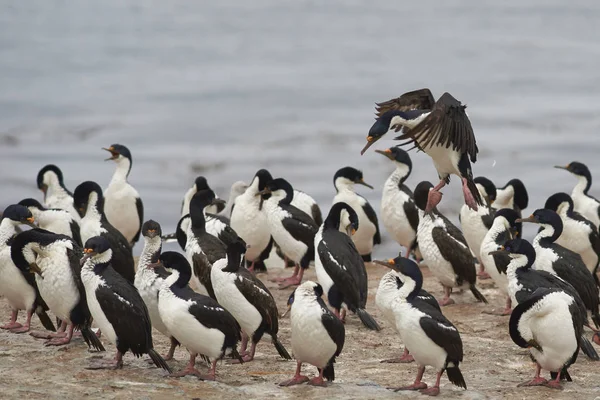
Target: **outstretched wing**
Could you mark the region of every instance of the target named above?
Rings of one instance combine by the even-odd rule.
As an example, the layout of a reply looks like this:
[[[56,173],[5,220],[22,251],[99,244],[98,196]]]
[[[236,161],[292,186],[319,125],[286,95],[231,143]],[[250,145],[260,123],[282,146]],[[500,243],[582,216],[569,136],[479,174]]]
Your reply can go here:
[[[376,104],[376,112],[377,118],[381,117],[386,112],[391,110],[408,111],[416,109],[423,110],[431,110],[435,104],[435,100],[431,92],[427,87],[422,89],[416,90],[404,93],[400,97]]]

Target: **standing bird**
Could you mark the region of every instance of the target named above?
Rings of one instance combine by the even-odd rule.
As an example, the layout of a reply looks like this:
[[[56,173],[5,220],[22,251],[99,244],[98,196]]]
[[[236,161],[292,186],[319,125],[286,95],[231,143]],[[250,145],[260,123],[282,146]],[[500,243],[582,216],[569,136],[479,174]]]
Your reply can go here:
[[[433,307],[426,301],[418,299],[418,295],[422,287],[423,277],[419,267],[412,261],[401,256],[382,264],[395,271],[402,276],[404,281],[391,305],[395,317],[396,327],[400,334],[405,345],[413,356],[419,367],[418,373],[414,383],[410,386],[400,387],[394,390],[420,390],[422,394],[438,395],[441,377],[446,370],[450,382],[459,387],[466,389],[467,386],[458,365],[463,361],[463,347],[460,334],[456,328],[441,312],[438,308]],[[438,374],[435,385],[429,388],[422,380],[426,366],[433,366]]]
[[[383,224],[388,232],[391,234],[395,241],[406,249],[406,257],[418,247],[416,238],[419,219],[418,209],[415,205],[412,192],[405,184],[406,179],[410,176],[412,169],[412,162],[408,153],[398,146],[394,146],[383,151],[379,150],[374,151],[385,156],[395,164],[396,168],[385,182],[382,195],[381,208],[381,213]]]
[[[80,217],[73,203],[73,195],[65,186],[62,171],[55,165],[50,164],[45,166],[38,172],[37,181],[37,185],[44,195],[44,203],[47,208],[54,208],[63,209],[69,212],[75,220],[75,221],[79,223]]]
[[[91,238],[97,236],[101,236],[105,238],[110,245],[112,252],[112,267],[129,282],[133,284],[135,272],[133,256],[129,241],[114,226],[110,224],[104,212],[105,200],[103,196],[102,190],[99,185],[91,181],[82,182],[75,190],[74,195],[74,203],[82,218],[80,225],[81,240],[84,243]]]
[[[512,303],[511,298],[508,294],[508,287],[507,268],[510,262],[510,257],[506,254],[489,254],[496,251],[498,247],[502,246],[509,240],[517,236],[517,232],[522,231],[522,224],[516,222],[520,217],[519,213],[511,208],[507,208],[499,210],[495,213],[493,222],[491,227],[485,236],[480,247],[479,259],[486,266],[486,270],[500,291],[506,295],[505,309],[499,311],[495,310],[490,313],[500,315],[510,315],[512,308]]]
[[[260,264],[268,257],[271,250],[272,241],[266,214],[262,211],[263,203],[263,199],[257,194],[265,189],[267,183],[273,179],[270,173],[266,169],[261,169],[255,175],[251,183],[243,194],[239,195],[235,200],[235,206],[232,210],[231,215],[231,227],[249,246],[245,256],[246,261],[250,263],[249,269],[254,271],[255,265]]]
[[[493,208],[497,210],[505,208],[510,208],[516,210],[521,215],[522,211],[527,208],[529,199],[528,197],[528,193],[523,183],[520,179],[512,179],[502,188],[496,188],[496,199],[493,203]]]
[[[58,333],[30,333],[34,337],[50,339],[44,344],[57,346],[70,343],[75,329],[80,330],[83,338],[90,347],[100,351],[105,350],[102,344],[91,329],[92,320],[86,299],[85,292],[81,279],[81,271],[80,260],[83,254],[82,248],[69,237],[40,229],[33,229],[21,233],[15,238],[11,251],[11,256],[15,265],[25,274],[29,274],[32,270],[40,294],[47,306],[62,322],[62,327]],[[64,331],[68,324],[68,332]]]
[[[512,341],[520,347],[529,349],[530,354],[536,363],[536,374],[532,380],[521,384],[518,386],[545,386],[550,388],[561,389],[560,380],[572,381],[567,369],[576,361],[580,346],[579,342],[583,331],[583,317],[573,297],[561,290],[540,288],[536,290],[528,299],[516,306],[511,315],[509,323],[509,331]],[[553,379],[548,381],[540,376],[541,369],[549,370]]]
[[[174,352],[179,343],[170,333],[161,318],[158,307],[158,292],[162,288],[164,280],[168,274],[163,268],[154,268],[149,265],[158,263],[162,248],[161,227],[156,221],[148,220],[142,225],[142,235],[144,239],[144,246],[138,261],[138,265],[134,280],[134,284],[147,307],[152,326],[161,333],[170,339],[171,346],[166,356],[164,358],[166,362],[173,358]]]
[[[73,239],[78,246],[82,247],[79,224],[69,212],[63,209],[48,209],[41,205],[37,200],[30,198],[21,201],[17,204],[27,207],[29,209],[37,223],[39,228],[45,230],[58,234],[65,235]]]
[[[198,176],[195,180],[194,184],[186,193],[182,201],[181,214],[182,217],[189,213],[189,205],[192,198],[198,191],[204,190],[208,190],[212,191],[208,184],[206,178],[202,176]],[[208,207],[205,211],[207,213],[214,214],[218,214],[225,209],[226,203],[222,201]],[[217,195],[213,192],[215,199],[219,199]]]
[[[301,284],[304,271],[315,258],[314,242],[315,236],[319,228],[311,217],[307,214],[290,204],[293,196],[293,187],[286,181],[280,177],[269,182],[263,190],[256,195],[262,195],[264,211],[273,240],[277,243],[286,257],[295,263],[296,267],[292,276],[281,281],[281,288]]]
[[[476,281],[476,271],[472,255],[464,237],[458,228],[454,225],[434,207],[431,211],[427,211],[428,193],[433,184],[425,181],[418,184],[414,193],[415,203],[422,212],[420,218],[417,234],[420,252],[432,273],[440,282],[444,289],[445,295],[439,304],[443,306],[455,303],[450,297],[452,288],[467,286],[478,301],[487,303],[486,299],[479,291],[475,285]]]
[[[240,327],[233,316],[210,297],[196,293],[188,285],[191,275],[191,267],[183,255],[175,252],[163,252],[160,257],[160,264],[172,271],[170,275],[166,278],[160,291],[158,300],[160,316],[169,331],[190,353],[190,361],[185,369],[172,375],[178,377],[189,375],[194,375],[204,380],[216,380],[216,363],[228,354],[242,362],[242,358],[237,351],[237,345],[240,340]],[[208,375],[201,374],[195,367],[195,360],[198,354],[212,358],[212,367]]]
[[[346,311],[344,304],[351,311],[357,314],[365,327],[372,330],[380,330],[379,325],[366,310],[368,290],[368,278],[364,263],[349,235],[339,231],[342,209],[348,213],[351,227],[351,234],[355,233],[359,227],[358,215],[347,203],[340,202],[333,205],[325,221],[315,236],[314,243],[316,251],[315,262],[315,270],[319,283],[327,295],[328,302],[334,309],[334,314],[344,322]]]
[[[291,310],[291,320],[292,350],[297,362],[296,372],[293,378],[278,384],[282,386],[290,386],[307,382],[311,385],[318,386],[326,386],[324,380],[331,381],[335,380],[334,365],[335,361],[343,349],[345,338],[345,329],[343,323],[330,311],[322,300],[323,288],[319,284],[312,281],[306,281],[294,290],[288,301],[288,306]],[[302,363],[308,363],[317,367],[319,375],[311,379],[300,374]]]
[[[465,203],[471,208],[476,210],[478,205],[484,204],[473,180],[471,164],[476,162],[478,150],[472,126],[465,110],[466,106],[446,92],[433,104],[434,99],[429,89],[422,89],[417,91],[407,93],[399,98],[378,104],[376,121],[371,128],[367,139],[368,143],[362,150],[361,155],[379,138],[390,130],[402,130],[402,134],[394,139],[408,140],[400,145],[410,144],[429,155],[432,159],[440,180],[439,184],[431,190],[427,203],[426,211],[431,211],[441,200],[442,194],[438,191],[451,181],[449,176],[453,174],[461,178]]]
[[[580,255],[587,268],[593,275],[597,285],[600,285],[597,275],[598,264],[600,260],[600,238],[597,230],[593,223],[575,211],[573,201],[569,195],[565,193],[556,193],[548,198],[545,204],[544,208],[554,211],[560,216],[563,223],[563,231],[556,243]]]
[[[111,157],[104,161],[114,160],[117,165],[116,169],[110,182],[105,191],[105,211],[108,221],[119,231],[120,231],[132,246],[139,240],[144,214],[143,204],[138,192],[127,180],[132,167],[132,157],[128,148],[119,144],[114,144],[107,148],[102,148],[111,153]]]
[[[265,285],[246,268],[240,268],[243,255],[246,250],[246,245],[241,238],[232,235],[226,239],[227,257],[215,262],[211,270],[211,278],[217,302],[232,314],[242,328],[242,339],[241,352],[244,362],[253,361],[257,344],[265,333],[269,335],[274,346],[282,358],[289,360],[292,358],[278,339],[278,312],[275,300]],[[247,344],[249,337],[252,343],[250,353],[245,355]]]
[[[341,202],[348,204],[357,213],[359,220],[359,228],[356,233],[352,236],[352,240],[358,250],[364,261],[371,262],[371,255],[374,245],[381,243],[381,239],[377,216],[374,210],[368,201],[362,196],[355,192],[354,187],[356,183],[367,187],[373,190],[373,187],[365,182],[361,171],[351,167],[344,167],[336,172],[333,179],[336,194],[333,199],[332,205]],[[344,213],[340,230],[346,232],[349,225],[348,216]]]
[[[2,325],[0,329],[7,329],[14,333],[29,332],[31,319],[34,311],[46,329],[56,331],[55,327],[47,314],[48,307],[40,294],[35,280],[29,271],[20,270],[12,260],[11,251],[19,225],[26,225],[36,228],[32,214],[26,207],[18,205],[10,205],[3,211],[3,218],[0,224],[0,295],[6,299],[11,309],[11,319],[9,323]],[[18,311],[24,309],[27,313],[27,318],[25,324],[17,323]]]
[[[564,169],[577,177],[578,181],[571,194],[572,199],[574,203],[574,210],[592,222],[597,228],[600,227],[600,201],[589,194],[589,192],[592,182],[592,176],[587,166],[582,163],[574,161],[565,166],[555,166],[555,168]]]
[[[117,369],[123,366],[123,356],[129,349],[137,358],[144,354],[148,354],[156,366],[170,372],[171,370],[164,360],[153,348],[151,323],[147,308],[135,287],[112,268],[112,252],[109,241],[99,235],[86,241],[84,251],[85,255],[81,258],[81,278],[85,290],[88,306],[95,323],[112,344],[116,345],[117,351],[114,361],[103,361],[99,363],[90,365],[87,369]]]
[[[535,268],[556,275],[573,286],[583,301],[586,307],[591,313],[596,328],[600,328],[600,306],[599,289],[591,273],[586,267],[579,255],[555,243],[562,233],[563,225],[560,217],[553,211],[545,209],[538,209],[529,217],[520,221],[525,222],[530,222],[538,224],[543,228],[536,236],[533,241],[533,246],[536,251],[536,259]]]

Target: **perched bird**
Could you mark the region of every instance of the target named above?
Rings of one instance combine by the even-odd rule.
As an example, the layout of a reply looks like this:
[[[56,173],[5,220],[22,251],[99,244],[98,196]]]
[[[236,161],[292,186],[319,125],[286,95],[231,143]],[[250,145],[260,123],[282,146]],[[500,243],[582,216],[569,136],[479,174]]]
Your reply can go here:
[[[356,183],[373,189],[373,187],[364,181],[362,172],[352,167],[344,167],[336,172],[333,179],[336,194],[333,199],[332,205],[340,202],[344,202],[354,209],[358,216],[359,220],[359,228],[356,233],[352,236],[352,240],[358,250],[364,261],[370,262],[373,246],[381,243],[381,239],[377,216],[374,210],[368,201],[362,196],[355,192],[354,187]],[[341,232],[347,232],[347,228],[350,224],[347,214],[344,214],[340,228]]]
[[[164,360],[167,361],[173,358],[174,352],[179,343],[170,333],[160,316],[158,305],[158,294],[168,273],[164,268],[154,268],[149,265],[158,263],[162,248],[161,229],[160,224],[152,220],[147,220],[142,227],[142,235],[144,239],[144,246],[141,254],[139,258],[134,280],[134,285],[147,307],[152,326],[157,330],[170,339],[171,346]]]
[[[499,210],[505,208],[510,208],[516,210],[521,216],[521,212],[528,206],[529,197],[528,199],[528,193],[523,183],[520,179],[512,179],[502,188],[496,188],[496,200],[492,203],[494,209]]]
[[[92,317],[89,310],[81,277],[81,271],[80,260],[83,254],[82,248],[69,237],[65,235],[57,234],[41,229],[33,229],[21,233],[15,237],[11,250],[11,257],[16,266],[26,275],[32,271],[40,294],[48,308],[62,321],[61,329],[55,333],[43,333],[31,332],[32,336],[50,339],[44,344],[57,346],[70,343],[75,329],[81,331],[83,338],[90,347],[100,351],[105,350],[102,344],[91,328]]]
[[[315,236],[314,245],[316,250],[315,261],[315,270],[319,283],[327,295],[328,302],[334,309],[334,314],[344,322],[346,311],[344,305],[351,311],[357,314],[365,327],[372,330],[380,330],[379,325],[366,310],[368,290],[368,278],[364,263],[349,235],[339,231],[342,209],[348,213],[351,227],[351,234],[357,231],[359,227],[358,215],[347,203],[340,202],[333,205],[325,221]]]
[[[528,218],[520,220],[524,222],[530,222],[538,224],[543,228],[536,236],[532,242],[536,252],[536,259],[535,268],[556,275],[573,286],[577,291],[587,308],[591,313],[596,328],[600,328],[600,306],[599,289],[591,273],[586,267],[579,255],[555,243],[562,233],[563,225],[560,217],[553,211],[545,209],[538,209]]]
[[[37,181],[37,185],[44,195],[44,203],[47,208],[54,208],[63,209],[69,212],[77,223],[80,219],[80,216],[73,203],[73,195],[65,186],[62,171],[55,165],[50,164],[45,166],[38,172]]]
[[[576,361],[580,346],[579,342],[583,331],[583,317],[573,297],[561,290],[540,288],[536,290],[529,298],[516,306],[511,315],[509,323],[509,331],[512,341],[520,347],[529,349],[530,354],[536,363],[536,374],[532,380],[521,384],[518,386],[545,386],[561,390],[560,379],[572,381],[567,369]],[[548,381],[540,376],[541,369],[549,370],[553,379]]]
[[[245,268],[240,268],[243,255],[246,250],[246,244],[241,238],[232,235],[225,240],[227,248],[227,257],[215,262],[211,270],[211,278],[216,298],[220,305],[232,314],[242,328],[242,343],[240,352],[245,362],[253,360],[257,344],[265,333],[271,337],[271,342],[282,358],[289,360],[292,358],[279,340],[277,335],[279,330],[277,305],[271,293],[261,281]],[[249,337],[251,341],[251,349],[249,354],[244,355]]]
[[[71,213],[63,209],[50,209],[43,206],[36,200],[28,197],[17,204],[27,207],[32,214],[40,229],[46,230],[58,234],[65,235],[73,239],[78,246],[82,246],[80,234],[80,229],[79,224],[72,215]]]
[[[431,272],[440,282],[444,288],[445,296],[440,302],[442,306],[455,303],[450,297],[452,288],[467,286],[478,301],[487,303],[486,299],[479,291],[475,285],[476,281],[476,272],[473,258],[464,237],[458,228],[454,225],[434,207],[431,211],[427,211],[428,193],[433,184],[425,181],[418,184],[414,193],[415,203],[421,212],[417,235],[420,251]]]
[[[481,279],[486,279],[490,277],[485,270],[485,266],[480,256],[481,244],[486,234],[491,227],[494,219],[494,211],[491,207],[489,202],[485,201],[477,210],[473,210],[466,205],[463,205],[460,210],[459,219],[464,236],[469,248],[479,262],[480,268],[479,275]],[[483,199],[489,198],[490,195],[495,196],[495,186],[486,177],[476,177],[474,181]]]
[[[114,144],[107,148],[102,148],[111,153],[111,157],[104,161],[114,160],[117,165],[116,169],[110,182],[105,191],[105,213],[108,220],[128,241],[133,246],[139,239],[142,224],[144,220],[144,213],[143,204],[139,194],[133,186],[128,183],[127,179],[131,171],[132,163],[132,157],[128,148],[119,144]]]
[[[463,347],[460,334],[456,328],[441,312],[438,308],[431,306],[428,302],[419,299],[418,295],[422,287],[423,277],[419,267],[412,261],[406,258],[398,257],[382,264],[395,271],[403,278],[403,285],[397,292],[395,298],[391,304],[391,308],[395,318],[396,326],[406,346],[419,366],[417,377],[412,385],[396,388],[395,391],[404,390],[420,390],[422,394],[438,395],[441,377],[446,370],[450,382],[466,390],[467,386],[458,365],[463,361]],[[429,388],[422,380],[426,366],[433,366],[438,374],[435,385]]]
[[[600,285],[597,275],[598,264],[600,259],[600,238],[597,230],[593,223],[578,213],[574,211],[574,205],[570,196],[565,193],[556,193],[548,198],[545,204],[544,208],[554,211],[560,216],[563,223],[563,232],[556,241],[556,243],[580,255],[587,268],[593,275],[597,285]]]
[[[14,333],[29,332],[31,319],[34,311],[46,329],[55,331],[56,329],[46,312],[48,308],[40,294],[34,277],[29,272],[18,269],[11,257],[11,248],[17,234],[17,226],[26,225],[36,228],[32,214],[26,207],[19,205],[10,205],[3,211],[3,218],[0,224],[0,295],[6,299],[11,309],[11,318],[10,322],[0,326],[1,329],[7,329]],[[24,324],[17,323],[18,311],[24,309],[27,313],[27,318]]]
[[[403,283],[403,275],[397,273],[395,270],[391,269],[381,278],[376,295],[376,303],[379,310],[390,325],[400,334],[396,326],[396,320],[393,307],[394,302],[398,294],[398,290],[402,289]],[[417,299],[425,302],[441,312],[439,304],[433,295],[422,289],[417,293]],[[402,356],[398,358],[387,359],[380,362],[384,363],[409,363],[414,361],[414,357],[410,355],[407,347],[405,347]],[[387,266],[387,261],[373,260],[377,264]]]
[[[315,259],[314,240],[318,227],[312,218],[307,214],[290,204],[293,196],[293,187],[286,181],[280,177],[269,182],[264,189],[257,194],[262,196],[264,213],[266,215],[269,229],[274,241],[279,245],[284,255],[296,264],[295,272],[291,277],[281,280],[281,288],[301,284],[304,271],[309,267],[309,263]]]
[[[555,166],[555,168],[564,169],[577,177],[578,181],[571,194],[572,199],[574,203],[574,210],[593,223],[597,228],[600,227],[600,201],[589,194],[589,192],[592,182],[592,176],[587,166],[582,163],[574,161],[565,166]]]
[[[402,130],[402,134],[395,139],[406,140],[402,145],[410,144],[429,155],[432,159],[440,180],[439,184],[431,190],[427,203],[426,211],[431,211],[441,200],[442,194],[438,191],[448,183],[452,174],[461,178],[465,202],[470,208],[476,210],[478,205],[484,204],[473,180],[471,164],[476,162],[478,150],[472,126],[465,110],[466,106],[446,92],[434,103],[434,99],[428,88],[407,93],[398,98],[378,104],[376,121],[371,128],[367,139],[368,143],[362,151],[361,155],[379,138],[390,130]]]
[[[493,222],[491,227],[486,234],[481,244],[479,258],[484,265],[486,265],[486,270],[500,291],[507,296],[504,310],[494,311],[490,313],[498,315],[510,315],[512,308],[512,303],[511,298],[508,294],[507,268],[510,262],[510,257],[506,254],[490,254],[509,240],[517,236],[517,232],[522,231],[522,224],[515,222],[519,219],[520,214],[511,208],[506,208],[497,211],[494,216]]]
[[[382,195],[381,210],[382,222],[389,234],[393,237],[395,241],[406,249],[406,257],[417,248],[416,234],[419,221],[419,216],[418,209],[415,205],[412,192],[405,184],[406,179],[410,176],[412,169],[412,162],[408,153],[398,146],[395,146],[382,151],[378,150],[374,151],[385,156],[395,164],[395,169],[385,182]]]
[[[133,254],[129,242],[120,231],[115,228],[107,219],[104,210],[105,201],[103,195],[102,190],[99,185],[91,181],[82,182],[75,190],[74,195],[74,203],[81,216],[80,231],[81,239],[83,243],[95,236],[102,236],[109,242],[112,252],[111,256],[112,262],[112,267],[129,282],[133,283],[135,274]]]
[[[212,191],[208,184],[206,178],[202,176],[198,176],[195,180],[194,184],[185,194],[182,202],[181,213],[182,217],[189,213],[189,206],[191,199],[198,191],[203,190],[208,190]],[[212,205],[208,206],[205,212],[212,214],[218,214],[225,209],[226,203],[223,201],[219,201]],[[214,198],[220,200],[217,195],[213,192]]]
[[[90,365],[87,369],[117,369],[123,366],[123,356],[129,349],[137,358],[144,354],[148,354],[156,366],[170,372],[171,370],[164,360],[153,348],[151,320],[145,304],[135,287],[113,269],[112,251],[108,240],[101,236],[91,237],[85,242],[84,255],[81,260],[81,278],[85,290],[88,306],[95,323],[111,343],[117,346],[117,351],[115,360],[101,362]]]
[[[222,213],[227,216],[231,216],[236,199],[245,192],[249,185],[242,181],[237,181],[232,184],[230,189],[230,193],[226,205],[225,209]]]
[[[235,200],[235,207],[232,209],[230,226],[249,246],[245,256],[246,261],[250,263],[249,269],[254,270],[256,264],[260,264],[268,257],[271,250],[272,241],[266,214],[262,211],[263,203],[263,199],[257,194],[265,189],[267,183],[273,179],[270,173],[266,169],[261,169],[255,175],[251,183],[243,194],[239,195]]]
[[[171,270],[171,274],[164,279],[163,286],[159,292],[158,302],[160,315],[168,330],[190,353],[190,361],[185,369],[172,375],[179,377],[187,375],[194,375],[204,380],[215,380],[217,362],[227,355],[231,356],[243,362],[237,350],[237,345],[240,340],[240,327],[233,316],[210,297],[194,292],[188,285],[191,275],[191,267],[183,255],[175,252],[163,252],[160,257],[160,262],[154,266],[162,265],[166,268]],[[212,359],[212,367],[208,375],[201,374],[195,367],[195,360],[198,354]]]
[[[293,354],[297,361],[296,373],[292,379],[282,382],[279,386],[290,386],[307,382],[311,385],[318,386],[325,386],[325,380],[330,381],[335,380],[334,364],[336,359],[340,354],[343,348],[345,339],[345,329],[343,323],[330,311],[322,300],[323,290],[320,284],[311,281],[306,281],[294,290],[288,301],[288,306],[291,310],[291,337]],[[319,375],[311,379],[301,374],[301,367],[303,363],[308,363],[317,367]]]

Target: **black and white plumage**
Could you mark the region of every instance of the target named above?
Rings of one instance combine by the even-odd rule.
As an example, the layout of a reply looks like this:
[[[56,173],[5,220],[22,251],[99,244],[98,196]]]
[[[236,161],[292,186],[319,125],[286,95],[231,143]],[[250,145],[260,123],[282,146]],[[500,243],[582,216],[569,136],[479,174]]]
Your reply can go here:
[[[292,186],[281,177],[268,182],[265,189],[259,193],[263,200],[263,209],[266,216],[270,233],[274,240],[279,246],[284,255],[296,265],[294,273],[291,277],[281,281],[281,288],[300,284],[305,270],[309,267],[309,263],[315,259],[314,240],[318,227],[313,219],[306,213],[291,205],[292,198],[294,194]]]
[[[79,223],[80,216],[74,205],[73,199],[73,195],[65,186],[62,172],[56,165],[50,164],[45,166],[38,172],[37,181],[37,185],[44,195],[44,205],[48,208],[55,209],[53,208],[63,209],[69,212],[75,221]]]
[[[382,222],[389,234],[393,237],[395,241],[406,249],[406,257],[418,247],[416,238],[419,219],[419,213],[414,201],[412,191],[404,184],[412,172],[412,162],[408,153],[398,146],[395,146],[382,151],[377,149],[376,152],[385,156],[395,164],[395,169],[385,182],[382,194],[381,207],[381,212]]]
[[[312,385],[319,386],[325,386],[325,380],[332,382],[335,378],[334,363],[342,351],[345,340],[345,328],[342,322],[330,311],[322,300],[323,290],[318,283],[311,281],[306,281],[294,290],[288,301],[291,312],[291,337],[293,354],[297,361],[296,375],[290,380],[280,383],[280,386],[289,386],[307,382]],[[311,379],[301,374],[301,367],[303,363],[308,363],[318,368],[319,375]]]
[[[279,329],[277,305],[272,295],[265,285],[247,269],[241,266],[243,255],[246,250],[246,244],[241,238],[232,235],[225,240],[227,248],[227,257],[215,262],[211,270],[211,278],[216,299],[222,306],[234,316],[241,328],[243,336],[242,340],[241,353],[245,362],[254,360],[256,346],[264,334],[269,334],[272,343],[282,358],[290,360],[292,358],[279,340],[277,335]],[[249,354],[244,355],[249,338],[251,342],[251,349]]]
[[[314,243],[316,251],[315,260],[315,269],[318,281],[327,297],[329,303],[337,317],[344,321],[346,312],[344,305],[351,311],[357,314],[365,327],[372,330],[380,330],[379,325],[366,310],[368,291],[368,281],[367,272],[363,261],[354,244],[348,234],[339,231],[342,210],[348,213],[351,229],[351,236],[360,228],[357,214],[348,204],[340,202],[333,205],[325,221],[315,236]]]
[[[32,336],[50,339],[44,344],[49,345],[62,345],[70,343],[75,329],[79,330],[89,347],[103,352],[105,348],[91,329],[92,320],[86,299],[85,291],[81,278],[81,269],[80,260],[83,254],[82,248],[69,237],[41,229],[33,229],[21,233],[15,237],[11,250],[11,256],[15,264],[25,275],[30,274],[35,281],[43,301],[54,315],[62,321],[61,329],[56,333],[43,333],[31,332]]]
[[[496,211],[492,224],[483,239],[480,248],[479,258],[486,267],[486,271],[490,276],[500,291],[506,295],[506,304],[504,309],[500,311],[494,311],[493,314],[506,315],[510,315],[512,307],[512,301],[508,293],[507,267],[510,262],[510,257],[506,254],[489,254],[496,251],[498,247],[502,246],[509,240],[517,236],[517,232],[522,231],[522,224],[516,221],[520,218],[520,214],[511,208],[506,208]]]
[[[600,201],[589,194],[592,182],[592,177],[589,168],[583,163],[574,161],[565,166],[555,166],[555,168],[564,169],[577,177],[578,181],[571,194],[572,199],[574,203],[574,210],[589,220],[595,225],[597,229],[600,227]]]
[[[58,234],[65,235],[73,239],[78,246],[82,247],[79,224],[73,217],[71,213],[66,210],[56,208],[52,209],[46,208],[36,200],[31,198],[27,198],[17,203],[28,208],[31,212],[39,228],[45,230]]]
[[[528,218],[522,220],[522,222],[530,222],[538,224],[543,228],[536,236],[532,242],[536,252],[536,259],[535,268],[556,275],[573,286],[576,290],[587,308],[591,313],[596,328],[600,327],[600,306],[599,289],[591,273],[586,267],[580,255],[555,243],[562,233],[563,225],[561,218],[553,211],[545,209],[538,209]]]
[[[512,341],[520,347],[529,349],[530,354],[536,363],[536,373],[534,379],[518,386],[545,386],[561,390],[560,379],[571,381],[567,368],[576,361],[580,346],[580,341],[583,331],[583,317],[573,297],[561,290],[541,288],[537,290],[526,300],[517,305],[511,315],[509,323],[509,331]],[[550,370],[553,380],[549,381],[540,377],[541,369]]]
[[[396,327],[406,347],[413,356],[419,367],[417,377],[412,385],[395,389],[396,390],[421,390],[423,394],[438,395],[441,376],[446,372],[451,383],[466,390],[467,386],[459,367],[463,359],[463,346],[459,331],[442,313],[439,308],[434,307],[427,302],[419,299],[418,295],[422,287],[423,277],[419,267],[411,260],[402,257],[398,257],[382,264],[392,269],[402,276],[404,282],[401,288],[397,290],[395,299],[391,306],[395,319]],[[426,366],[433,366],[438,374],[435,385],[429,389],[422,379]]]
[[[105,209],[106,217],[111,224],[127,239],[132,247],[139,239],[142,224],[144,220],[144,209],[142,201],[138,192],[128,181],[128,177],[131,171],[132,165],[132,157],[128,148],[119,144],[114,144],[107,148],[102,148],[111,153],[111,157],[105,160],[114,160],[117,165],[116,169],[110,182],[104,193],[105,197]]]
[[[97,183],[90,181],[86,181],[77,186],[74,193],[74,203],[81,216],[80,231],[81,239],[83,243],[95,236],[102,236],[109,242],[112,252],[111,261],[112,267],[128,281],[133,284],[135,274],[133,254],[129,242],[122,233],[118,230],[108,221],[104,212],[104,206],[105,202],[101,188]]]
[[[344,202],[354,209],[358,216],[359,220],[359,228],[356,233],[352,236],[352,240],[363,259],[368,262],[371,261],[371,255],[374,245],[381,244],[381,239],[378,221],[375,211],[368,201],[362,196],[355,192],[355,185],[359,184],[367,187],[373,189],[371,185],[365,183],[362,172],[352,167],[344,167],[336,172],[333,179],[336,194],[333,199],[332,205],[339,202]],[[348,215],[344,213],[340,230],[347,233],[347,228],[350,223],[348,220]]]
[[[467,286],[478,301],[487,303],[486,299],[479,291],[475,285],[476,281],[476,272],[472,254],[461,231],[454,225],[434,207],[431,211],[425,213],[429,191],[433,184],[425,181],[418,184],[414,193],[415,203],[421,212],[417,235],[421,254],[432,273],[442,284],[445,294],[444,298],[440,301],[440,305],[447,305],[455,302],[450,298],[451,288]]]
[[[163,252],[160,257],[160,263],[166,268],[171,270],[171,274],[164,279],[163,287],[159,290],[158,305],[161,318],[169,331],[190,353],[190,360],[188,366],[173,376],[182,376],[193,374],[204,380],[215,380],[216,363],[228,354],[243,362],[237,350],[237,345],[240,340],[240,327],[234,317],[214,300],[207,296],[194,292],[188,285],[191,275],[191,267],[183,255],[175,252]],[[208,375],[201,374],[195,367],[195,358],[199,354],[212,359],[212,367]]]
[[[528,206],[529,200],[527,189],[520,179],[511,179],[504,187],[496,189],[496,198],[492,205],[494,209],[499,210],[505,208],[510,208],[515,210],[521,215],[522,211]]]
[[[371,128],[367,138],[368,142],[361,154],[377,140],[390,130],[402,130],[402,134],[395,139],[406,140],[402,145],[411,144],[431,157],[441,182],[431,192],[427,205],[428,212],[439,203],[442,195],[439,190],[448,183],[452,174],[461,178],[465,203],[471,208],[476,210],[478,205],[483,205],[482,200],[473,180],[471,164],[476,162],[478,150],[472,126],[466,111],[466,106],[446,92],[434,103],[434,99],[428,88],[407,93],[400,97],[378,105],[376,121]]]
[[[554,211],[560,216],[563,223],[563,230],[556,243],[580,255],[583,261],[594,277],[598,286],[600,284],[597,275],[598,265],[600,258],[600,237],[596,228],[593,223],[574,210],[574,204],[572,199],[567,193],[556,193],[548,198],[545,204],[544,208]]]
[[[174,354],[175,349],[179,343],[170,333],[160,316],[158,305],[158,292],[162,288],[164,279],[169,273],[163,268],[152,268],[151,264],[158,263],[162,248],[161,227],[156,221],[148,220],[142,226],[142,236],[144,240],[144,246],[139,258],[134,280],[134,285],[147,307],[153,329],[154,328],[171,340],[171,344],[168,354],[163,358],[167,361],[172,359]]]
[[[182,217],[189,213],[189,205],[192,198],[198,191],[203,190],[212,190],[209,186],[206,178],[202,176],[198,176],[195,180],[191,188],[186,192],[182,201],[181,214]],[[211,214],[218,214],[225,209],[226,203],[217,196],[213,190],[213,194],[216,200],[214,204],[211,205],[206,208],[205,212]]]
[[[223,212],[223,214],[230,217],[234,207],[236,199],[245,192],[249,185],[243,181],[236,181],[231,185],[230,192],[226,205],[225,209]]]
[[[47,330],[55,331],[56,329],[46,312],[48,308],[40,294],[34,277],[29,271],[19,269],[12,260],[11,251],[17,232],[17,226],[22,225],[27,225],[35,228],[34,219],[31,213],[26,207],[19,205],[10,205],[3,211],[3,218],[0,224],[0,295],[6,299],[11,309],[11,320],[0,327],[0,329],[7,329],[15,333],[29,332],[32,315],[36,313]],[[27,313],[27,318],[24,324],[17,323],[18,311],[24,309]]]
[[[85,290],[88,306],[95,323],[101,330],[103,334],[117,349],[115,360],[90,365],[87,369],[97,369],[104,368],[117,369],[123,366],[123,356],[128,350],[138,357],[144,354],[148,354],[156,366],[170,372],[170,368],[159,354],[153,348],[151,321],[147,308],[137,289],[112,267],[112,252],[109,241],[100,235],[87,240],[84,249],[85,254],[81,260],[81,278]]]

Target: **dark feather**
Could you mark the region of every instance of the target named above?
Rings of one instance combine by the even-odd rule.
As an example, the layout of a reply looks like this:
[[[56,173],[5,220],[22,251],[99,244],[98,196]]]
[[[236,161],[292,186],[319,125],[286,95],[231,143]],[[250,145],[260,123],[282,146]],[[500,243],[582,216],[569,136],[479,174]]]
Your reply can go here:
[[[416,90],[404,93],[400,97],[376,104],[376,114],[378,118],[388,111],[394,110],[403,111],[408,111],[416,109],[423,110],[428,110],[432,109],[435,103],[435,100],[431,92],[427,87],[422,89]]]
[[[144,210],[143,203],[141,199],[142,198],[137,197],[136,200],[136,207],[139,220],[139,228],[134,237],[132,241],[134,243],[138,242],[141,233],[141,229],[144,221]]]
[[[458,286],[461,286],[464,282],[468,282],[470,284],[474,284],[476,280],[476,272],[473,258],[469,249],[463,244],[456,240],[442,227],[434,227],[432,231],[433,240],[438,248],[443,258],[451,264],[456,276]]]
[[[366,215],[371,223],[376,227],[376,231],[373,240],[373,244],[381,244],[381,235],[378,223],[378,219],[375,211],[367,200],[363,197],[357,194],[364,202],[362,205],[363,210]]]

